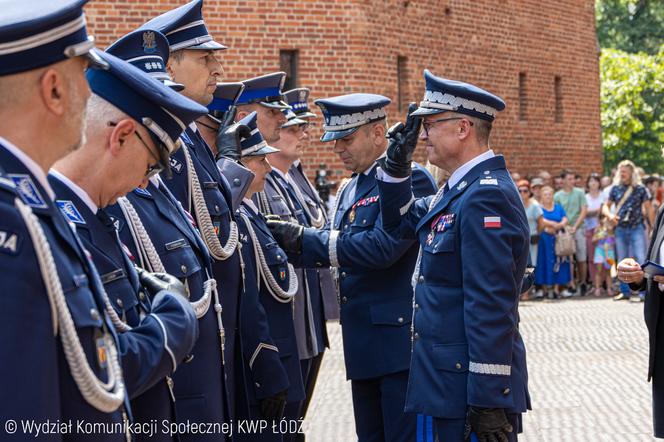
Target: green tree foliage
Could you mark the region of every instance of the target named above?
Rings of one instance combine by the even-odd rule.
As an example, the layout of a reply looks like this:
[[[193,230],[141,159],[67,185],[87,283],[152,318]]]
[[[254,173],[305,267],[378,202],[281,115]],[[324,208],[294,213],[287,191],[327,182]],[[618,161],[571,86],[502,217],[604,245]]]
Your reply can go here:
[[[597,33],[601,48],[613,48],[632,53],[645,52],[652,55],[657,54],[664,40],[664,0],[596,0]]]
[[[607,170],[623,159],[631,159],[647,171],[664,171],[664,160],[660,149],[664,146],[664,51],[652,56],[644,53],[632,54],[613,49],[603,49],[601,57],[601,96],[603,139],[605,154],[605,166]]]
[[[638,165],[650,172],[664,172],[664,160],[661,155],[664,139],[664,0],[597,0],[596,4],[598,37],[602,50],[600,62],[602,90],[601,95],[603,141],[606,170],[610,169],[623,159],[632,159]]]

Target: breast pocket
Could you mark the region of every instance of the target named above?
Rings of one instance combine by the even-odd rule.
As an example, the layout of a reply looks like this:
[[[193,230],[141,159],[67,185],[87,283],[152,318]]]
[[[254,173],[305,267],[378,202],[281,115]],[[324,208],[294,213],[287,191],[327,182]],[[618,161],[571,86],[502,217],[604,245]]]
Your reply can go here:
[[[219,218],[223,217],[227,213],[229,212],[228,207],[217,182],[203,182],[202,185],[205,202],[209,213],[212,217]]]
[[[424,251],[431,254],[450,253],[456,251],[456,236],[455,232],[451,231],[446,231],[441,233],[437,233],[429,244],[425,244]]]
[[[89,282],[88,277],[84,274],[74,275],[70,280],[61,280],[66,301],[72,317],[77,328],[91,327],[100,328],[102,324],[101,314],[98,310],[93,294],[89,286]]]
[[[268,197],[270,209],[274,215],[278,215],[285,220],[289,220],[292,216],[291,211],[286,201],[280,194],[267,195]]]
[[[356,208],[349,213],[348,220],[350,221],[351,231],[356,230],[360,230],[370,228],[374,226],[380,213],[380,207],[378,203],[374,203],[370,205]]]
[[[164,244],[163,253],[159,255],[167,272],[181,279],[185,279],[201,270],[201,266],[197,258],[195,253],[185,239],[181,239]]]
[[[263,253],[267,264],[275,279],[283,289],[288,289],[288,284],[289,274],[287,264],[287,257],[284,251],[280,248],[276,242],[270,242],[263,246]]]
[[[461,284],[463,274],[461,266],[461,259],[457,243],[456,233],[452,230],[436,234],[431,242],[427,240],[422,248],[423,250],[422,260],[420,269],[426,283],[437,285],[443,285],[456,286]]]
[[[124,269],[119,268],[107,273],[101,275],[101,279],[108,297],[111,303],[121,317],[123,312],[127,312],[135,308],[138,304],[138,300],[136,296],[135,289],[131,284]]]

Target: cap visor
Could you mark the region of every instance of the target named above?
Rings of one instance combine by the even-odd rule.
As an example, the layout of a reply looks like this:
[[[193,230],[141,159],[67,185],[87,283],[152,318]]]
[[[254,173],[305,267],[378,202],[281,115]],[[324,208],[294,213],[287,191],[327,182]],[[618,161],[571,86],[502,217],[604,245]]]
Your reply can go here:
[[[258,103],[269,108],[282,109],[289,109],[291,108],[288,104],[283,101],[279,100],[280,101],[275,101],[269,102],[261,101]]]
[[[444,112],[449,112],[449,110],[444,109],[428,108],[424,107],[420,107],[414,111],[411,115],[416,116],[421,116],[432,115]]]
[[[320,139],[323,142],[327,142],[337,140],[345,137],[355,132],[359,128],[357,127],[339,131],[328,131],[324,132],[324,133]]]
[[[227,47],[217,42],[213,41],[210,41],[196,45],[184,48],[182,49],[199,50],[223,50],[227,49]]]
[[[276,148],[266,145],[258,150],[242,156],[244,158],[255,156],[261,156],[273,153],[279,152],[280,150]]]
[[[101,57],[97,52],[97,49],[93,47],[93,48],[82,54],[89,62],[89,68],[105,70],[109,69],[109,64],[104,60]]]
[[[297,114],[297,118],[316,118],[317,116],[317,115],[311,112],[303,112],[305,113]]]
[[[174,82],[170,80],[163,80],[163,84],[168,87],[177,92],[179,92],[185,89],[185,86],[181,84]]]
[[[300,125],[307,124],[307,121],[303,120],[298,117],[299,118],[293,118],[289,120],[284,124],[280,127],[285,128],[290,127],[296,125]]]

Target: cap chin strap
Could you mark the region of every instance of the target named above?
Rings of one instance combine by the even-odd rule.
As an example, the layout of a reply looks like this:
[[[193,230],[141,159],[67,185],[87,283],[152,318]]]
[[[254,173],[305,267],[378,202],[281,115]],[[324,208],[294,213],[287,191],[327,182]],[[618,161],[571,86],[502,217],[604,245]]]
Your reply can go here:
[[[166,147],[168,151],[169,155],[171,155],[181,147],[181,141],[179,137],[175,143],[166,132],[156,123],[151,118],[147,117],[142,117],[142,124],[156,136]],[[166,110],[162,108],[162,110]],[[169,115],[173,115],[169,113]]]

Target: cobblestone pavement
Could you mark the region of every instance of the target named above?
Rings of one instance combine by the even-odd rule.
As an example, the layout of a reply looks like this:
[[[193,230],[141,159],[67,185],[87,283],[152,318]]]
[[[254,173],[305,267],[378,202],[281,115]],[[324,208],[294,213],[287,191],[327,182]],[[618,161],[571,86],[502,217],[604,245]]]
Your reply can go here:
[[[522,302],[520,307],[522,334],[526,343],[533,410],[524,416],[524,432],[518,440],[530,442],[652,441],[651,399],[650,386],[646,381],[647,357],[647,336],[643,318],[643,305],[606,299],[581,298],[561,301]],[[326,352],[315,394],[304,426],[308,442],[348,442],[356,440],[354,430],[350,383],[345,380],[340,328],[338,324],[332,323],[327,325],[333,350]]]

